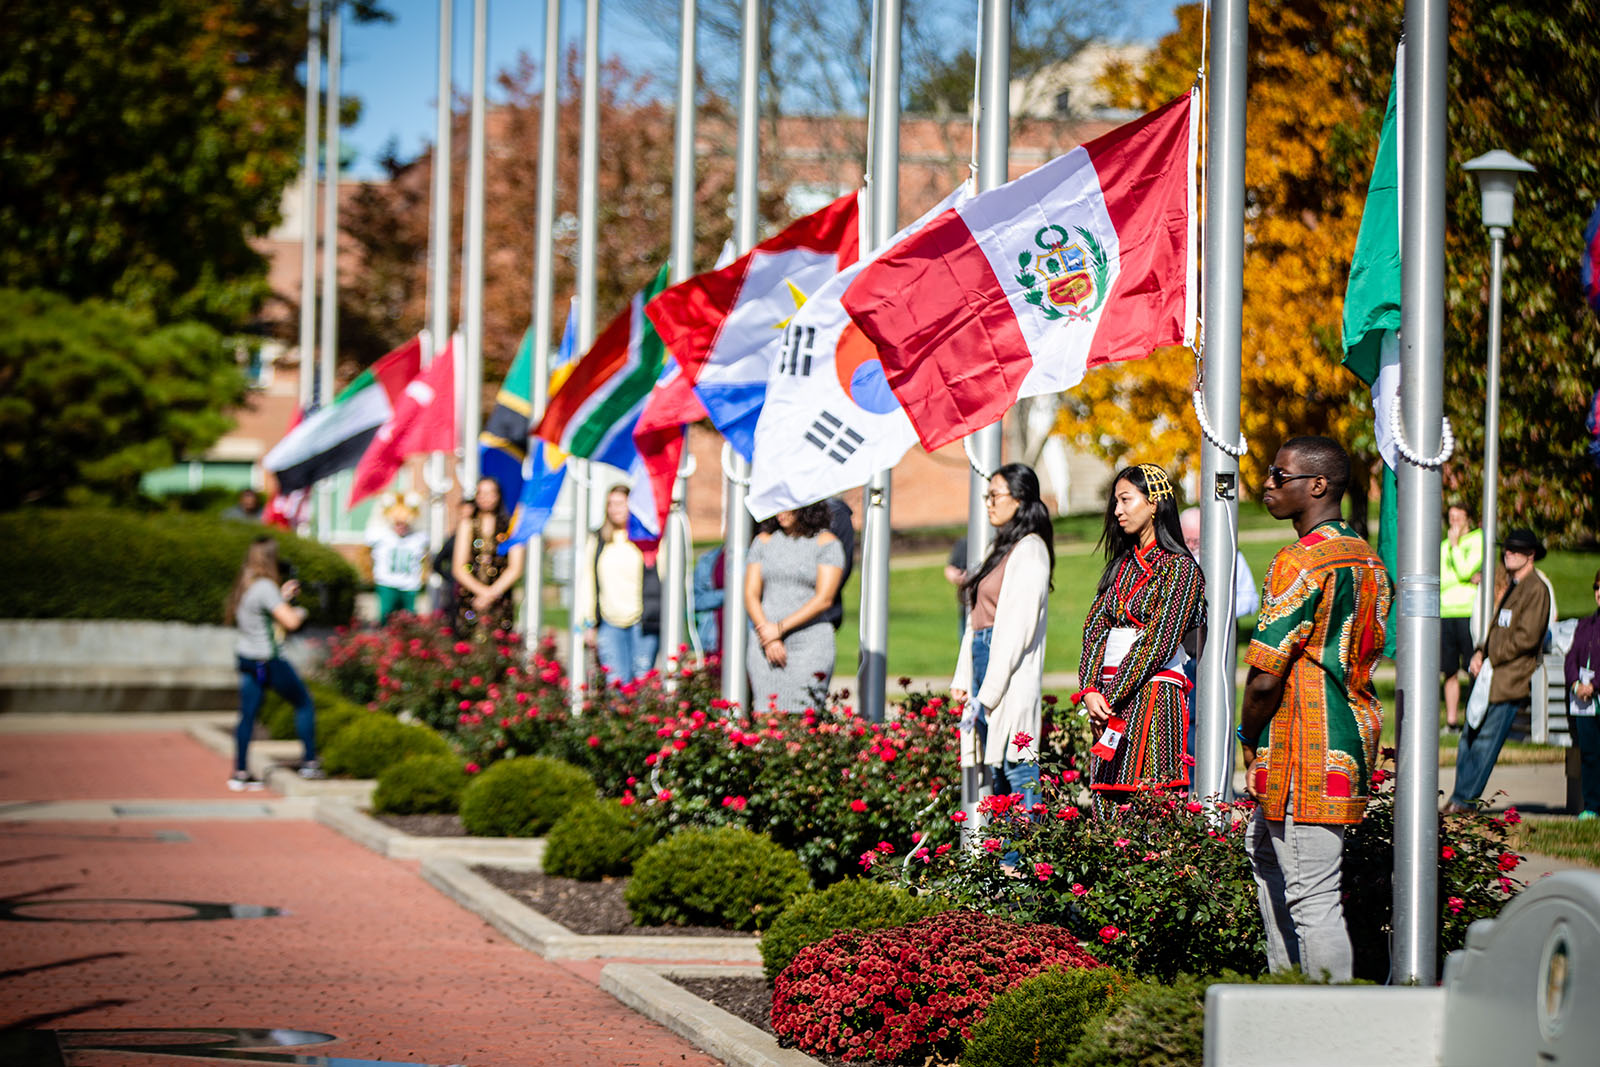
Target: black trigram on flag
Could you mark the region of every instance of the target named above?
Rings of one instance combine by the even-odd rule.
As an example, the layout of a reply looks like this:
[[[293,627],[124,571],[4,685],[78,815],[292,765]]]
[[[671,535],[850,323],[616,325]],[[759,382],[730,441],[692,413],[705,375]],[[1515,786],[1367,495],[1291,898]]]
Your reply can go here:
[[[816,327],[791,325],[787,329],[779,366],[780,373],[796,376],[811,376],[816,336]]]
[[[847,461],[864,442],[863,436],[843,423],[840,419],[825,410],[814,422],[806,434],[806,439],[830,458],[841,464]]]

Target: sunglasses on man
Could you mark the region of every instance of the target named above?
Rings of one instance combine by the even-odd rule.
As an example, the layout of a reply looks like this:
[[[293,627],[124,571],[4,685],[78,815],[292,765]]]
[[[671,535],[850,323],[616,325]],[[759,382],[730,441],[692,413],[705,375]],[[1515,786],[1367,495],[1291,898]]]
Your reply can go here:
[[[1264,484],[1282,486],[1292,481],[1318,477],[1316,474],[1291,474],[1278,466],[1268,466]]]

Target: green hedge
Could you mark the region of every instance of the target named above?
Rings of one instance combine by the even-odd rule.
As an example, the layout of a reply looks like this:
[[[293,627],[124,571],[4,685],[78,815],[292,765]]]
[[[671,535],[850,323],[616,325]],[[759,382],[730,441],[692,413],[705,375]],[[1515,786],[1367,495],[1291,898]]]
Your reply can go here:
[[[766,980],[772,983],[802,949],[825,940],[842,930],[856,929],[865,931],[901,925],[951,909],[953,905],[937,898],[916,896],[896,886],[851,878],[820,891],[808,892],[798,897],[774,920],[762,939],[760,946]]]
[[[809,888],[807,873],[796,855],[774,843],[770,838],[741,827],[725,826],[712,829],[684,829],[650,848],[639,859],[623,896],[634,921],[641,926],[704,925],[744,931],[766,929],[791,901]]]
[[[383,713],[367,712],[338,731],[321,756],[323,766],[329,774],[361,779],[375,778],[390,766],[416,755],[450,755],[449,745],[442,735],[420,724],[405,724]]]
[[[656,841],[655,828],[613,799],[578,802],[556,821],[547,834],[541,869],[548,875],[584,881],[598,881],[606,877],[624,876],[630,873],[637,858]]]
[[[395,814],[454,814],[469,780],[460,759],[452,755],[417,755],[403,760],[384,769],[378,776],[372,799],[373,812]]]
[[[517,757],[495,763],[472,780],[461,798],[460,813],[464,828],[475,836],[508,837],[535,837],[546,833],[556,821],[576,804],[595,801],[597,788],[587,771],[562,762],[542,757]]]
[[[16,619],[131,619],[222,625],[224,605],[251,541],[265,532],[277,537],[281,559],[292,563],[304,589],[298,602],[310,610],[313,625],[338,625],[351,619],[359,576],[334,550],[283,531],[257,525],[182,512],[144,513],[106,508],[26,509],[0,514],[0,538],[11,557],[27,564],[10,568],[0,587],[0,617]]]
[[[1042,1064],[1060,1064],[1068,1058],[1092,1019],[1109,1011],[1130,988],[1131,979],[1111,968],[1077,968],[1055,967],[1026,979],[992,1001],[981,1023],[975,1026],[960,1058],[960,1067],[1035,1067]]]

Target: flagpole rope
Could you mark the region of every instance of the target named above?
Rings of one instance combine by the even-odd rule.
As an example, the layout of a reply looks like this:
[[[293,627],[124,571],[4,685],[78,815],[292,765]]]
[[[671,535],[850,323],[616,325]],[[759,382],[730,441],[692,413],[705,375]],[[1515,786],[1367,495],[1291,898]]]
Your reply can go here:
[[[721,453],[721,466],[724,478],[731,483],[747,489],[751,483],[749,477],[740,478],[734,473],[733,462],[734,453],[731,445],[725,441]]]
[[[971,469],[980,479],[987,480],[993,476],[993,472],[986,470],[980,463],[975,454],[972,442],[972,434],[962,438],[963,448]]]
[[[1242,458],[1248,451],[1247,440],[1241,429],[1237,446],[1231,446],[1222,440],[1208,418],[1203,391],[1197,387],[1192,393],[1192,404],[1202,433],[1206,440],[1226,454],[1236,459]]]
[[[1397,401],[1390,408],[1390,426],[1397,452],[1411,464],[1426,469],[1437,469],[1447,462],[1454,450],[1455,440],[1449,417],[1441,417],[1441,446],[1439,451],[1434,457],[1423,457],[1411,448],[1405,437],[1400,405]]]

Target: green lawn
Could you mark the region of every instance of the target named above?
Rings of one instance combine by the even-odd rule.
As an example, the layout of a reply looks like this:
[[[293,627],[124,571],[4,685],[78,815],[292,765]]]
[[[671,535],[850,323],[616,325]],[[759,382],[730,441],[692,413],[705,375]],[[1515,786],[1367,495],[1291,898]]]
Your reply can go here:
[[[1600,868],[1600,820],[1580,822],[1572,819],[1529,817],[1519,826],[1516,847],[1549,856],[1582,863],[1590,867]]]

